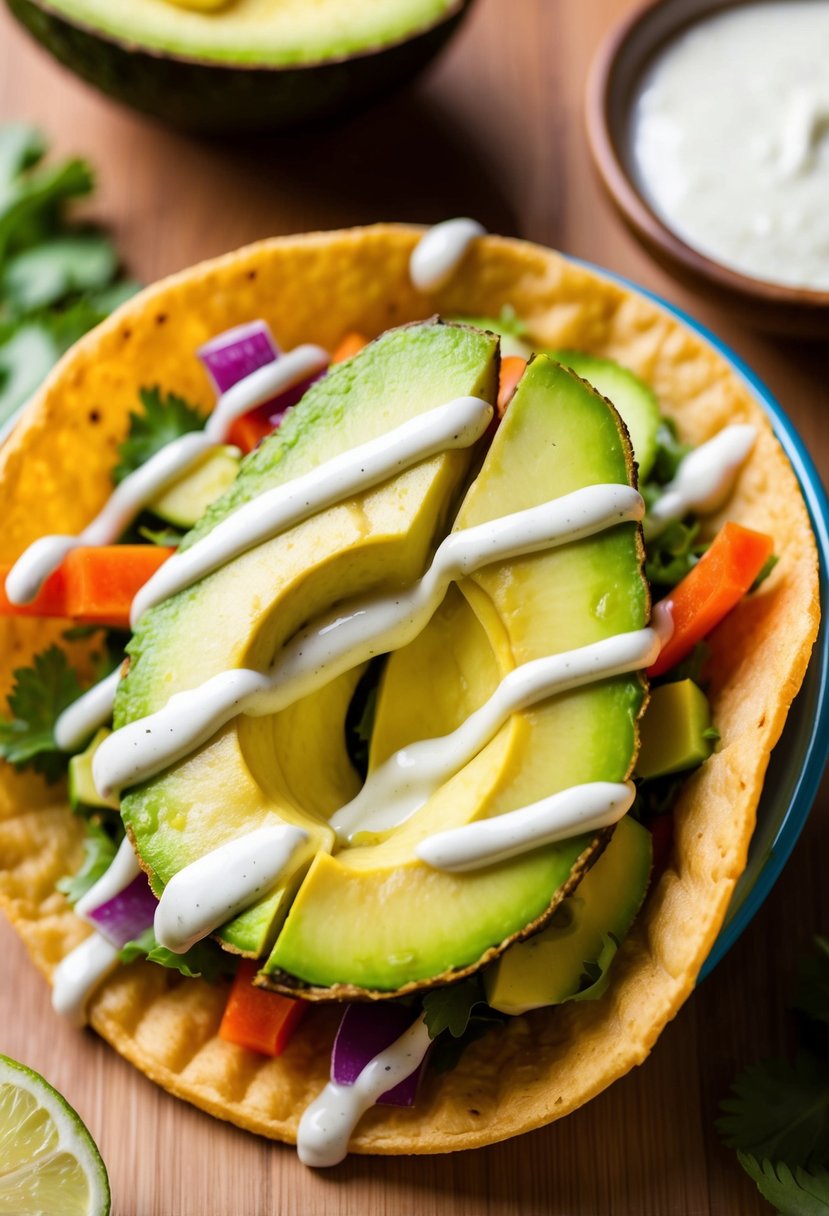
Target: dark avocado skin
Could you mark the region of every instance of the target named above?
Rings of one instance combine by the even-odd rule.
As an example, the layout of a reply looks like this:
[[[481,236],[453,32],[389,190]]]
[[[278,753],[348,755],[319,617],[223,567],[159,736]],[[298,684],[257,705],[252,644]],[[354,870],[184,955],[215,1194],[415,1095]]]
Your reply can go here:
[[[130,45],[74,23],[38,0],[5,0],[10,11],[46,50],[80,77],[117,100],[176,127],[210,134],[263,131],[282,131],[341,118],[394,91],[425,67],[457,29],[473,0],[459,0],[457,9],[444,19],[403,42],[347,58],[303,66],[277,67],[238,67],[187,59]]]

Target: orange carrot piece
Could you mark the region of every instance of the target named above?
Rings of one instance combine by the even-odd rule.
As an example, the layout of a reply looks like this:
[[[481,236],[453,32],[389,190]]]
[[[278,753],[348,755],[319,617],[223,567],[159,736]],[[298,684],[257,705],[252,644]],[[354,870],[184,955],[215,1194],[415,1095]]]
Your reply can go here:
[[[0,596],[0,615],[19,615],[69,618],[80,624],[92,624],[123,628],[129,627],[130,608],[135,594],[173,553],[174,549],[148,545],[120,545],[78,548],[67,555],[58,570],[47,579],[42,590],[32,604],[20,606],[11,603],[5,593],[5,580],[9,568],[0,569],[3,590]]]
[[[673,624],[673,634],[648,672],[648,676],[658,676],[675,666],[732,610],[754,582],[773,550],[773,538],[728,521],[720,531],[708,551],[662,602],[668,608]]]
[[[0,616],[68,617],[67,590],[64,568],[61,567],[47,578],[38,596],[30,603],[25,605],[18,605],[11,602],[6,594],[5,587],[6,578],[11,569],[10,565],[0,566]]]
[[[259,968],[257,960],[241,960],[234,980],[218,1034],[224,1040],[265,1055],[276,1056],[281,1054],[306,1011],[306,1002],[289,998],[253,986],[252,982]]]
[[[253,410],[235,420],[229,430],[227,442],[237,447],[246,454],[254,450],[263,439],[272,433],[275,428],[270,419],[264,416],[258,410]]]
[[[347,333],[337,346],[334,351],[331,357],[332,364],[338,363],[347,360],[356,354],[368,344],[369,339],[362,334],[356,331]]]
[[[527,361],[519,356],[507,356],[501,360],[499,389],[497,403],[498,416],[502,417],[522,375]]]

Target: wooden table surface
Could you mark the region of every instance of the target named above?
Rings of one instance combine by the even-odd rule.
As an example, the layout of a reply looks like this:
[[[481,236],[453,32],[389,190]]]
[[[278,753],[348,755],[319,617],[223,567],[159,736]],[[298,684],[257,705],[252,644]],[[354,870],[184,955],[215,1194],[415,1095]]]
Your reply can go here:
[[[829,387],[817,348],[753,334],[682,288],[654,265],[622,227],[594,178],[583,131],[582,100],[586,66],[604,31],[629,5],[623,0],[481,0],[454,45],[414,90],[336,131],[297,139],[211,141],[172,134],[107,102],[49,61],[4,15],[0,16],[0,121],[17,116],[43,125],[59,152],[89,155],[100,173],[95,212],[112,225],[131,272],[146,281],[263,236],[388,219],[430,222],[457,214],[475,215],[493,231],[525,237],[602,263],[665,295],[716,328],[762,375],[795,419],[824,473],[829,469]],[[41,1070],[82,1113],[108,1162],[117,1216],[380,1216],[386,1214],[485,1216],[519,1212],[528,1216],[743,1216],[770,1211],[712,1129],[718,1101],[742,1063],[786,1049],[790,1035],[784,1004],[798,954],[815,931],[829,929],[829,884],[822,882],[822,859],[829,855],[829,789],[825,786],[783,879],[736,948],[667,1029],[648,1062],[586,1108],[551,1128],[491,1149],[441,1158],[353,1159],[334,1172],[313,1174],[299,1166],[293,1151],[238,1132],[165,1095],[90,1034],[76,1034],[51,1013],[47,991],[11,930],[0,922],[0,1050]]]

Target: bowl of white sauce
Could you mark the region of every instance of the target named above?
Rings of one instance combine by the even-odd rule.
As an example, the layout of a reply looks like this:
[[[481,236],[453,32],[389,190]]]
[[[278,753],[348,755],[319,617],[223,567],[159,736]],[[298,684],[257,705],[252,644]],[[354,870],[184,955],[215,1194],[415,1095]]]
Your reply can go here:
[[[659,0],[635,11],[609,34],[596,55],[588,81],[587,122],[592,152],[603,181],[628,224],[664,265],[695,285],[710,288],[722,304],[751,321],[779,331],[809,337],[829,337],[829,0]]]

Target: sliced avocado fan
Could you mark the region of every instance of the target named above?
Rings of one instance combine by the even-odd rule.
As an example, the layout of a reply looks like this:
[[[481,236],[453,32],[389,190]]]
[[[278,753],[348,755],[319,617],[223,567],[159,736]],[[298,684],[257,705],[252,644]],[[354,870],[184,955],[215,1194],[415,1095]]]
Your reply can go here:
[[[408,584],[421,575],[431,559],[434,537],[445,531],[469,473],[473,450],[453,450],[432,458],[354,500],[341,503],[252,550],[144,615],[129,648],[130,670],[119,689],[115,711],[116,727],[159,709],[174,693],[195,687],[224,670],[242,667],[267,668],[282,645],[304,624],[340,600],[363,592]],[[346,755],[344,723],[348,705],[361,672],[358,668],[278,715],[236,719],[192,755],[124,796],[122,815],[158,895],[175,872],[242,833],[280,820],[302,826],[308,833],[307,847],[297,850],[283,886],[223,927],[220,938],[230,948],[255,957],[266,954],[298,883],[316,853],[334,847],[327,817],[357,793],[358,780]],[[432,322],[390,331],[314,385],[273,436],[243,462],[239,477],[183,543],[192,544],[245,501],[458,396],[475,395],[493,402],[498,378],[498,339],[468,328]]]
[[[433,870],[414,853],[420,841],[436,831],[511,811],[579,783],[625,780],[634,767],[645,684],[637,674],[609,679],[557,696],[518,715],[407,821],[368,844],[341,845],[327,822],[360,788],[345,747],[345,719],[361,666],[278,714],[234,720],[191,756],[123,796],[123,816],[157,893],[184,866],[243,833],[281,820],[302,826],[309,837],[274,892],[221,928],[218,937],[227,948],[264,959],[262,982],[311,997],[387,996],[455,978],[490,961],[511,943],[539,929],[579,881],[606,837],[585,835],[467,874]],[[118,692],[116,726],[153,712],[173,695],[231,667],[267,668],[284,643],[304,624],[357,594],[409,584],[423,574],[441,537],[447,533],[475,459],[473,452],[450,452],[433,458],[355,500],[330,509],[251,551],[145,615],[130,646],[131,667]],[[370,772],[402,745],[449,732],[483,702],[514,666],[645,626],[650,607],[639,526],[624,523],[546,552],[489,566],[453,587],[421,636],[389,657],[380,686],[369,760]],[[498,339],[472,329],[432,322],[390,331],[315,385],[274,436],[243,463],[239,478],[184,542],[204,536],[239,504],[456,396],[471,394],[493,401],[497,389]],[[617,415],[593,388],[547,357],[532,359],[453,525],[458,531],[591,485],[635,481],[630,443]]]

